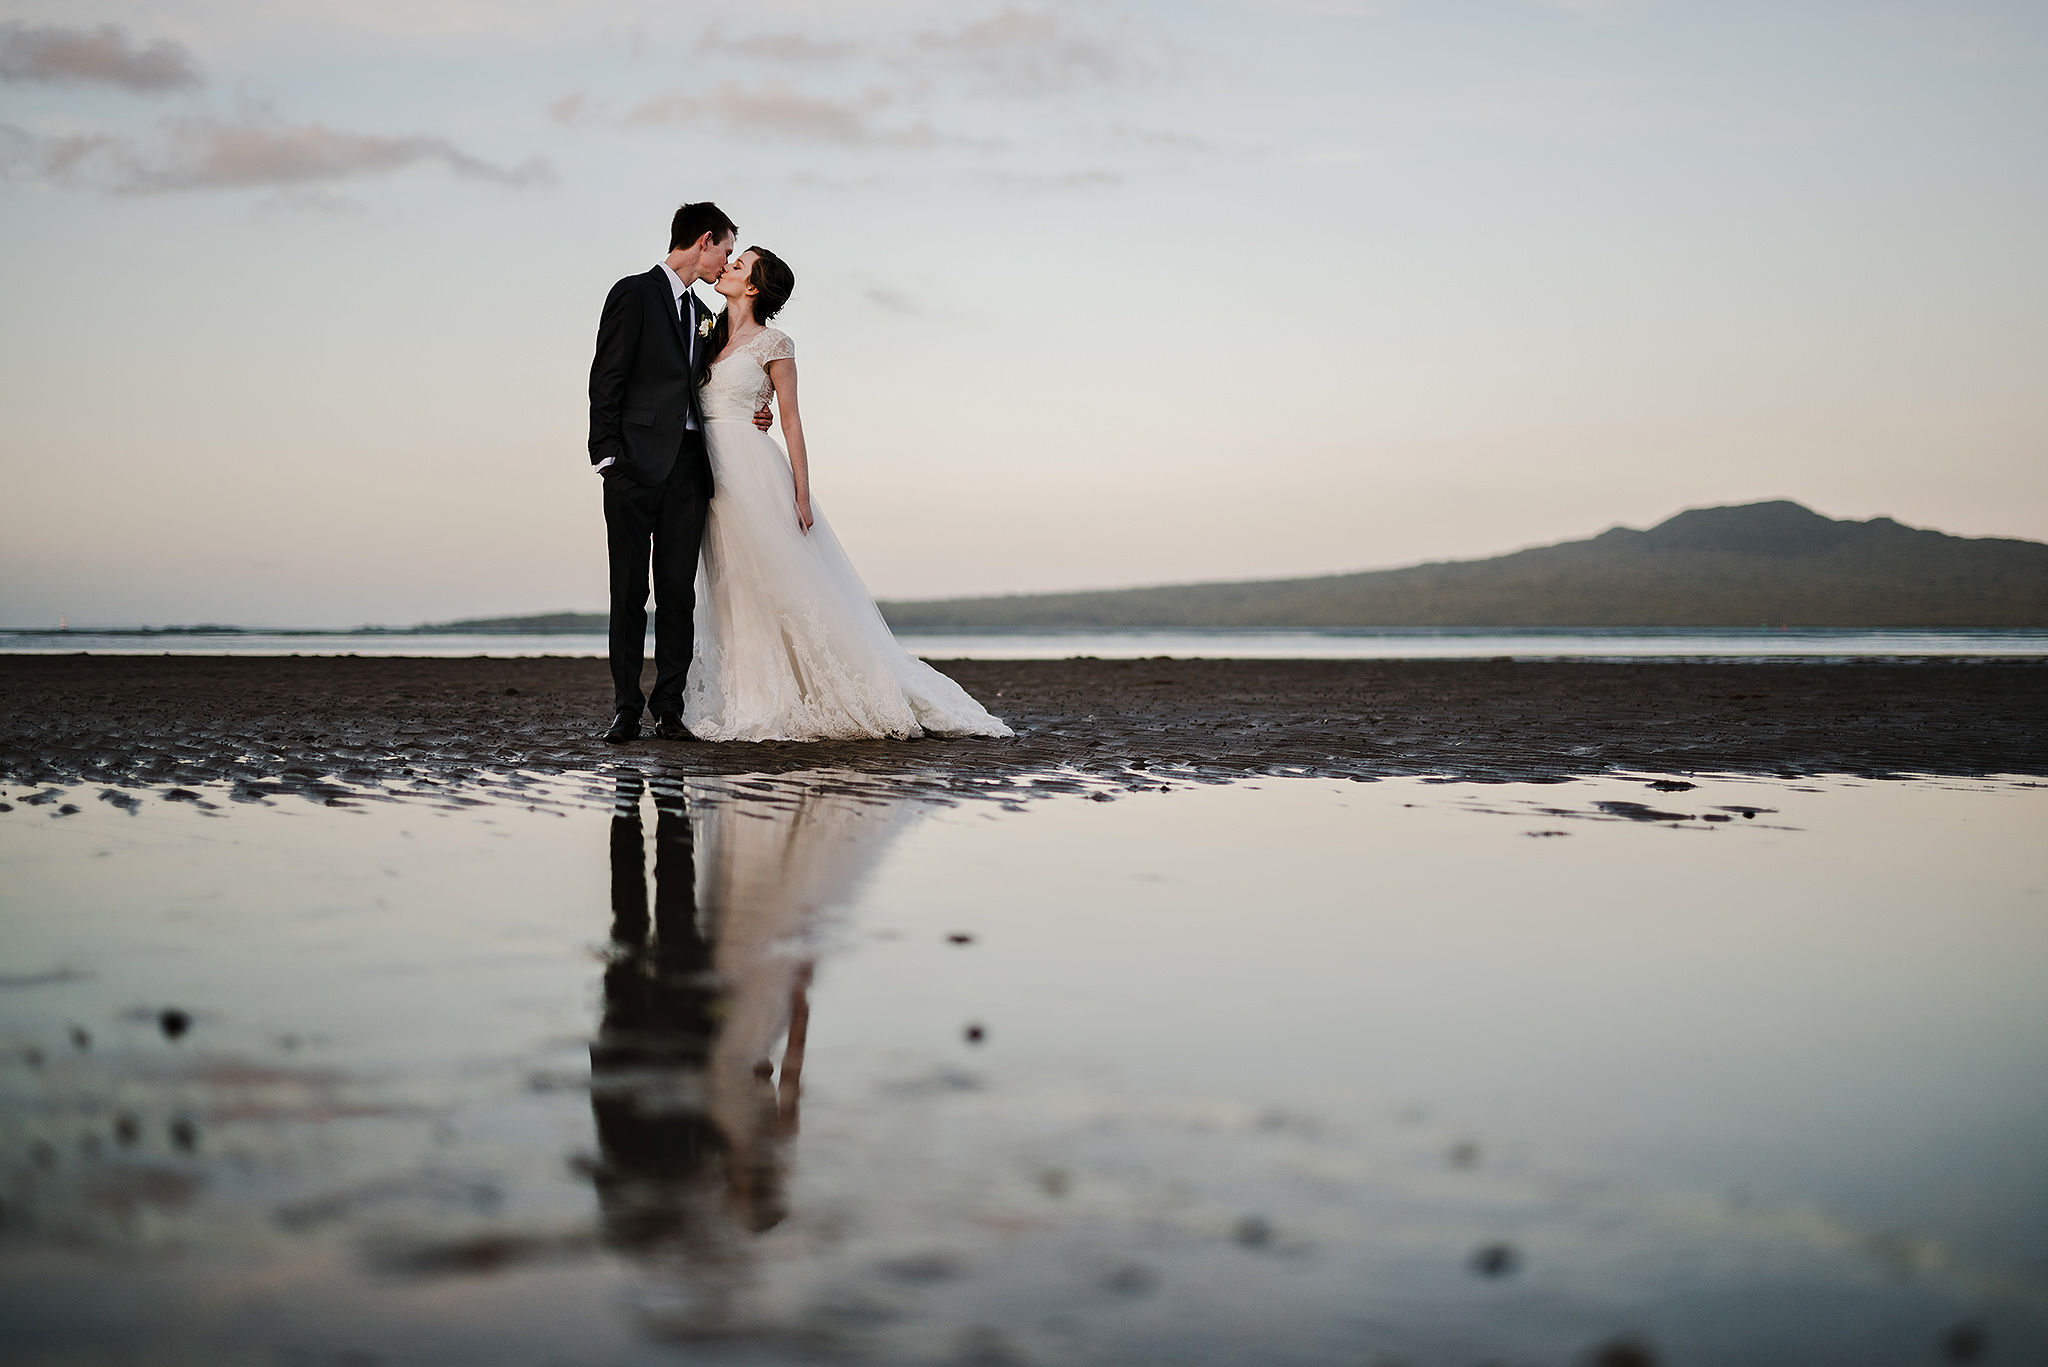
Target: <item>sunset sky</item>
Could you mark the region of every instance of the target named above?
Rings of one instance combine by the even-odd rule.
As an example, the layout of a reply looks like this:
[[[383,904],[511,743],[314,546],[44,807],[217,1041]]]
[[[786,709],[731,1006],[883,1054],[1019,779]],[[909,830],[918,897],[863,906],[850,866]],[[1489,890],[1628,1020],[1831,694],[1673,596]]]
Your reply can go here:
[[[798,3],[67,0],[0,4],[0,424],[0,625],[398,623],[603,605],[603,520],[583,447],[589,346],[607,286],[657,261],[677,202],[711,197],[795,267],[798,292],[779,322],[795,337],[817,496],[878,596],[940,596],[1332,572],[1495,553],[1712,504],[1788,496],[1839,517],[1889,516],[1964,534],[2048,538],[2048,7],[2035,0],[1441,0],[1211,0],[1172,4]]]

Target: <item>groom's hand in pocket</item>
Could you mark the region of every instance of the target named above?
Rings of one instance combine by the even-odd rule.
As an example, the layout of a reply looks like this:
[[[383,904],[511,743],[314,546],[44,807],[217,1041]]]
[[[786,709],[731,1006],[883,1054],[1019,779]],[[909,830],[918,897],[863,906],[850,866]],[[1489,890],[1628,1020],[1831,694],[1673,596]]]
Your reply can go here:
[[[754,415],[753,421],[758,430],[767,431],[773,423],[772,411],[769,405],[764,404]]]

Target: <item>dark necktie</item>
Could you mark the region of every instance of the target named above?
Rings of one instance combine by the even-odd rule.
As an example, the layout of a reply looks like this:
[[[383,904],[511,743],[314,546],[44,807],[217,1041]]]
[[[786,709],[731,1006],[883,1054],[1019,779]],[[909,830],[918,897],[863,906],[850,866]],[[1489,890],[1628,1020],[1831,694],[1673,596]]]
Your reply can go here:
[[[698,427],[698,397],[695,391],[694,374],[696,367],[696,349],[698,340],[695,315],[697,301],[693,292],[686,287],[679,300],[679,320],[684,332],[687,363],[692,373],[692,381],[686,392],[686,427],[692,429]]]

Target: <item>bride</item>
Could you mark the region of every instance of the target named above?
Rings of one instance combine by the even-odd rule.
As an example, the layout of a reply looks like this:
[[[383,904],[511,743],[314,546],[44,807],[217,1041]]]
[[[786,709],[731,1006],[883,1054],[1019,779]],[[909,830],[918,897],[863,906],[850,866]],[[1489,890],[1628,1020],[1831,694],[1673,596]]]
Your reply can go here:
[[[891,633],[810,493],[808,462],[799,411],[793,341],[767,324],[793,293],[794,272],[773,253],[756,246],[736,257],[713,284],[728,306],[710,327],[707,368],[697,378],[714,487],[698,573],[694,659],[684,694],[683,721],[702,740],[804,740],[934,736],[1010,736],[1014,733],[949,678],[906,653]],[[772,393],[779,411],[788,454],[752,421]]]

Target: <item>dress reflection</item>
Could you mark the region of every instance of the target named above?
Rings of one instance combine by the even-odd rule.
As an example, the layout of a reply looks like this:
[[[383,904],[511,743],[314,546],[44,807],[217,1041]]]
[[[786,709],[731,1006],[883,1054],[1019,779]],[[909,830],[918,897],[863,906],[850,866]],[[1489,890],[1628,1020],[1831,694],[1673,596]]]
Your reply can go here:
[[[603,1015],[591,1050],[591,1096],[600,1157],[592,1169],[606,1243],[636,1256],[723,1260],[734,1237],[770,1230],[785,1218],[789,1152],[797,1131],[813,959],[809,941],[819,913],[847,896],[915,811],[913,804],[850,798],[829,788],[830,775],[792,776],[766,796],[703,788],[627,771],[617,776],[610,836],[612,947],[603,980]],[[643,799],[651,787],[654,802],[653,895],[649,900]]]

